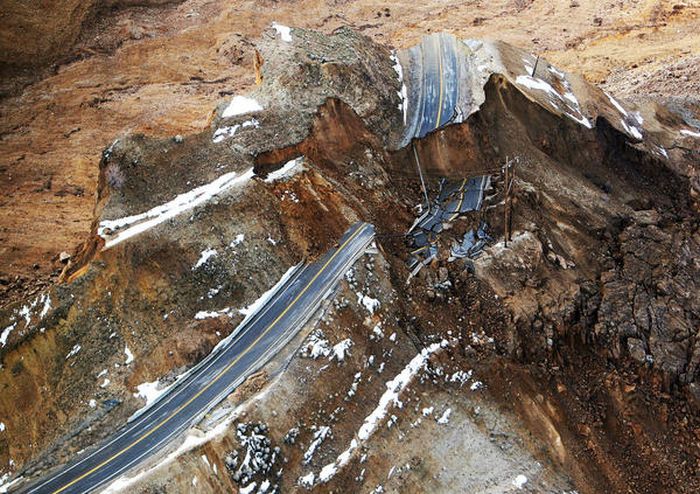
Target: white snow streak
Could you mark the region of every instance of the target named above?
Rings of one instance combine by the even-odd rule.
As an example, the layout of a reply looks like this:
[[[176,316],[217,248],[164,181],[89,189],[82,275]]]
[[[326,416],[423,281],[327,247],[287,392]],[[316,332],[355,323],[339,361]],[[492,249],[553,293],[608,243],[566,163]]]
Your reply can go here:
[[[14,323],[8,326],[4,329],[0,335],[0,344],[4,347],[10,334],[15,328],[18,322],[14,322]]]
[[[349,447],[332,462],[323,467],[318,476],[318,482],[324,483],[329,481],[338,471],[348,463],[352,455],[359,447],[359,441],[366,441],[376,430],[381,422],[386,418],[389,408],[392,404],[400,408],[404,405],[399,399],[400,394],[408,385],[419,371],[424,368],[430,356],[441,348],[446,347],[448,342],[444,340],[439,343],[435,343],[425,348],[409,362],[397,376],[386,384],[387,389],[380,399],[378,404],[371,414],[366,417],[357,434],[357,439],[352,439]],[[298,479],[298,483],[303,486],[309,488],[313,486],[316,478],[313,472]]]
[[[265,180],[266,183],[270,183],[290,177],[299,173],[305,170],[305,168],[303,164],[304,156],[300,156],[287,162],[281,168],[270,173]]]
[[[242,185],[247,182],[254,176],[253,169],[251,168],[243,173],[231,172],[223,175],[211,182],[179,195],[169,202],[155,207],[143,213],[122,218],[102,221],[98,229],[98,235],[106,239],[104,250],[110,248],[125,240],[145,231],[209,200],[234,186]]]
[[[74,345],[70,352],[66,355],[65,359],[67,360],[78,353],[81,349],[81,345],[79,344],[75,344],[77,345]]]
[[[401,85],[401,90],[397,92],[398,95],[401,101],[398,108],[400,110],[402,110],[403,118],[403,122],[405,126],[407,122],[408,98],[407,93],[407,89],[403,77],[403,72],[402,67],[398,58],[394,51],[390,57],[390,58],[393,63],[393,68],[397,74],[399,82]]]

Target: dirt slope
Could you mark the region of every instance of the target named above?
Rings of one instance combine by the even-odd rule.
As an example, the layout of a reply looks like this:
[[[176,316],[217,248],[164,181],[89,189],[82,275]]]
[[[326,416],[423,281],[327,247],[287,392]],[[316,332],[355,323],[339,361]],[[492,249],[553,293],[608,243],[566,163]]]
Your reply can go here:
[[[206,128],[213,103],[254,84],[252,41],[273,21],[330,32],[341,25],[352,25],[375,40],[401,48],[416,43],[424,33],[441,30],[463,37],[498,38],[544,55],[564,69],[574,70],[624,96],[640,97],[642,92],[669,96],[697,94],[698,7],[695,2],[641,1],[612,2],[577,0],[556,3],[520,1],[437,3],[393,2],[384,6],[368,1],[230,2],[191,0],[178,4],[115,2],[73,2],[71,16],[52,14],[7,0],[3,13],[3,79],[9,93],[0,101],[0,256],[0,297],[5,303],[33,290],[63,268],[56,258],[61,251],[71,252],[90,229],[100,152],[118,136],[132,131],[168,137]]]

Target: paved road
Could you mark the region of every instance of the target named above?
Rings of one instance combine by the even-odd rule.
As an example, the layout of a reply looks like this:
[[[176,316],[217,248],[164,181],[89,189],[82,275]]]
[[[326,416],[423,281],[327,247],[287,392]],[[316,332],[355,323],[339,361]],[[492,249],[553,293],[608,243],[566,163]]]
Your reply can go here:
[[[468,80],[472,69],[468,65],[468,50],[463,43],[450,34],[440,33],[424,37],[420,44],[398,53],[406,79],[408,102],[408,114],[403,136],[399,147],[405,146],[414,138],[420,138],[441,127],[461,120],[464,111],[465,101],[469,100],[469,87]]]
[[[19,490],[23,493],[80,493],[89,492],[121,475],[161,449],[202,417],[286,344],[314,314],[322,301],[334,288],[342,276],[363,253],[374,237],[374,227],[366,223],[357,223],[346,232],[336,249],[330,251],[314,264],[294,269],[256,313],[241,324],[227,344],[221,346],[201,362],[185,377],[176,383],[168,393],[94,450],[74,460],[49,476]]]

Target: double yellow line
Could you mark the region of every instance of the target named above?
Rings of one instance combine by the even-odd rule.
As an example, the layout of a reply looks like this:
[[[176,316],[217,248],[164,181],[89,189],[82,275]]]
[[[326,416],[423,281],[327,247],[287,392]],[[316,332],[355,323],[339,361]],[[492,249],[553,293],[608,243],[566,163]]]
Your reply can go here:
[[[443,86],[444,86],[443,77],[442,58],[441,49],[440,34],[436,34],[437,44],[438,59],[439,69],[439,77],[440,87],[437,117],[435,127],[436,130],[440,125],[440,122],[442,109],[443,91],[444,93]]]
[[[129,445],[124,448],[90,470],[77,477],[62,487],[54,491],[53,494],[61,493],[72,486],[110,463],[146,439],[165,425],[211,387],[247,354],[275,326],[300,299],[332,262],[339,253],[364,229],[361,224],[355,232],[344,241],[330,258],[323,265],[316,274],[295,298],[280,314],[256,339],[248,348],[238,356],[230,363],[211,381],[186,402],[178,408],[170,415]]]

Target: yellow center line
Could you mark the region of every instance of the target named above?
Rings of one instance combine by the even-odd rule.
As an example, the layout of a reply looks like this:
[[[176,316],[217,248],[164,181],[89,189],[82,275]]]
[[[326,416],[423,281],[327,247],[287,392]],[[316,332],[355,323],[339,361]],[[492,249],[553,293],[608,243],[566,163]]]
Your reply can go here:
[[[229,364],[211,381],[191,398],[158,424],[132,443],[95,467],[53,492],[55,494],[62,492],[81,480],[85,478],[108,464],[147,438],[158,430],[194,401],[213,385],[256,345],[284,316],[299,300],[339,253],[362,231],[363,227],[359,227],[336,251],[326,262],[306,286],[285,309],[260,335],[248,348]]]
[[[439,76],[440,88],[438,110],[436,124],[435,128],[437,129],[440,125],[443,95],[443,75],[442,64],[441,47],[440,38],[438,34],[437,38],[438,50]]]

